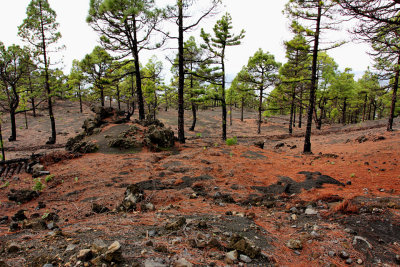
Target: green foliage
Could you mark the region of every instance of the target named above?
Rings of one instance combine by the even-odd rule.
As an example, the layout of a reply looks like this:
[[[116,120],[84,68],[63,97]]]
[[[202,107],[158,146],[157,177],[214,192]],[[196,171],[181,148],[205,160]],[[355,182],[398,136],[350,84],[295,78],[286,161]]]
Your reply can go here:
[[[32,190],[37,191],[42,191],[45,187],[45,185],[41,182],[41,178],[35,178],[34,181],[35,183],[32,189]]]
[[[234,138],[230,138],[226,139],[226,145],[230,146],[235,145],[239,142],[238,141],[236,136],[232,137]]]
[[[53,180],[53,178],[56,176],[53,174],[49,174],[51,175],[47,175],[45,178],[45,182],[48,183]]]
[[[8,182],[10,181],[6,181],[3,185],[0,186],[0,189],[8,187],[10,183]]]

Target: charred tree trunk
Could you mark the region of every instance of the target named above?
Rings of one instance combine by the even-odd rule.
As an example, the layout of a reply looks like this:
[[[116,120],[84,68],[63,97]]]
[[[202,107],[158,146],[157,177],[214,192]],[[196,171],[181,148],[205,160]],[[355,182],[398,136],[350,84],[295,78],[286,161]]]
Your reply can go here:
[[[243,123],[244,119],[244,104],[245,100],[244,102],[244,97],[242,97],[241,102],[241,120]]]
[[[118,110],[121,110],[121,107],[120,94],[119,84],[117,84],[116,87],[117,94],[117,98]]]
[[[11,142],[14,141],[16,141],[16,126],[15,111],[16,110],[12,109],[10,111],[10,115],[11,131],[11,135],[8,140]]]
[[[342,119],[342,124],[345,125],[346,123],[346,117],[347,103],[347,99],[345,96],[343,104]]]
[[[5,153],[3,141],[2,132],[2,127],[1,129],[2,125],[0,121],[0,144],[2,156],[2,159],[0,159],[4,162],[6,160],[5,157]]]
[[[80,113],[83,113],[82,97],[81,87],[80,83],[78,86],[78,93],[80,108]]]
[[[312,119],[315,102],[315,95],[317,87],[317,66],[318,50],[319,42],[320,28],[322,12],[322,2],[319,2],[318,8],[318,12],[316,20],[316,28],[314,36],[313,58],[312,65],[312,75],[311,80],[310,95],[308,111],[307,118],[307,125],[306,129],[304,146],[303,153],[311,153],[311,139],[312,123]]]
[[[33,115],[33,117],[36,117],[36,110],[35,103],[35,99],[33,95],[33,87],[31,79],[31,75],[30,74],[28,75],[29,85],[31,96],[31,100]]]
[[[45,90],[47,94],[48,106],[51,128],[51,136],[47,142],[45,143],[48,144],[55,144],[56,142],[56,129],[55,120],[53,112],[52,101],[50,85],[49,80],[49,75],[47,54],[46,39],[44,29],[44,22],[41,20],[43,19],[42,12],[42,5],[40,0],[39,2],[40,13],[41,27],[42,49],[44,62],[45,78]]]
[[[300,98],[299,103],[300,101],[299,110],[298,126],[298,128],[300,128],[302,127],[302,123],[303,109],[303,91],[301,90],[300,94]]]
[[[400,53],[399,55],[395,73],[395,78],[393,86],[393,92],[392,97],[391,108],[389,116],[389,118],[387,126],[387,131],[392,131],[393,129],[393,125],[395,109],[397,98],[397,94],[399,81],[400,71]]]
[[[179,10],[178,19],[178,58],[178,71],[179,75],[178,82],[178,141],[181,143],[185,143],[184,122],[184,44],[183,13],[183,0],[178,0],[178,6]]]
[[[295,97],[295,89],[293,85],[292,92],[292,97],[291,102],[290,113],[289,130],[289,131],[290,136],[293,132],[293,119],[295,115],[294,114]]]

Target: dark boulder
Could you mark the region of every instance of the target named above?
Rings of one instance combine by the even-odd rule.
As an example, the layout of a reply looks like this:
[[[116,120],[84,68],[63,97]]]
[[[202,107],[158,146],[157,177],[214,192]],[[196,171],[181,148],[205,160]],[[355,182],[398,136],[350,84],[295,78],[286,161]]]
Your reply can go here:
[[[26,203],[38,197],[39,197],[39,193],[36,191],[29,190],[25,189],[19,190],[12,189],[11,189],[9,194],[8,192],[8,198],[11,202],[12,201],[19,203]]]

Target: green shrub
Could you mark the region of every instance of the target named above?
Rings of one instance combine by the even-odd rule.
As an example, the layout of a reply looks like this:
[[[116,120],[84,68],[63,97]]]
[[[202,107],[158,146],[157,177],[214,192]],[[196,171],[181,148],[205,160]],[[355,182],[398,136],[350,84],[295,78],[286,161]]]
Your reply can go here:
[[[54,174],[49,174],[51,175],[47,175],[45,178],[45,182],[47,183],[51,181],[52,181],[55,176]]]
[[[237,138],[235,135],[233,138],[229,138],[226,140],[226,144],[229,146],[236,145],[237,143]]]
[[[32,189],[35,191],[42,191],[45,187],[41,181],[41,178],[35,178],[34,180],[35,184]]]
[[[9,181],[6,181],[2,186],[1,184],[0,188],[5,188],[9,186]]]

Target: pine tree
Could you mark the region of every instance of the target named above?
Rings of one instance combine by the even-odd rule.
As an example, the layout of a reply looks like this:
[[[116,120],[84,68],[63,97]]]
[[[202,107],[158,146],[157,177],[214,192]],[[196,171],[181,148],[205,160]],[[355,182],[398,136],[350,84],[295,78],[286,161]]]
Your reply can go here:
[[[25,41],[32,45],[36,54],[40,55],[42,59],[40,61],[44,71],[44,85],[47,96],[48,108],[51,125],[51,136],[46,144],[54,144],[56,141],[56,127],[52,104],[52,90],[50,86],[50,80],[49,71],[50,65],[49,48],[56,44],[61,37],[61,33],[57,30],[59,25],[56,21],[56,13],[50,6],[48,0],[31,0],[30,4],[28,5],[26,13],[27,17],[19,28],[19,34],[22,38]],[[59,49],[51,49],[55,51]]]
[[[150,50],[159,48],[163,44],[164,40],[151,44],[150,40],[154,35],[155,30],[160,22],[160,11],[155,8],[154,0],[91,0],[90,5],[89,14],[86,20],[94,30],[100,34],[100,39],[103,46],[108,50],[121,53],[121,57],[125,57],[129,56],[133,57],[135,70],[134,72],[136,85],[136,91],[138,99],[139,113],[139,119],[144,121],[145,117],[144,102],[142,88],[142,81],[139,56],[142,50]]]
[[[92,84],[94,88],[98,90],[100,94],[100,98],[101,106],[104,107],[105,105],[105,88],[110,84],[111,66],[113,62],[113,59],[109,53],[103,48],[99,46],[96,46],[91,53],[86,55],[80,63],[80,67],[88,82]]]
[[[258,128],[257,133],[260,134],[261,132],[262,115],[263,107],[263,101],[266,88],[267,89],[278,81],[278,71],[280,67],[280,63],[276,62],[274,56],[267,52],[263,52],[260,48],[253,56],[249,58],[246,70],[243,74],[243,76],[238,78],[252,84],[256,91],[258,91]]]
[[[213,59],[210,61],[210,65],[214,65],[215,67],[209,69],[208,81],[220,87],[220,92],[217,100],[221,101],[222,109],[222,139],[226,141],[227,114],[225,90],[226,83],[225,70],[225,60],[227,47],[232,46],[240,45],[245,33],[243,30],[237,35],[231,33],[232,27],[232,19],[230,14],[226,13],[221,19],[217,21],[213,29],[214,36],[205,32],[202,28],[201,35],[205,43],[201,46],[210,52]]]
[[[317,69],[317,65],[318,53],[320,49],[320,41],[321,35],[324,30],[332,29],[335,24],[333,21],[333,9],[336,4],[329,1],[311,0],[290,0],[286,6],[286,13],[294,20],[293,22],[297,24],[298,29],[303,31],[310,37],[313,44],[311,75],[311,81],[309,93],[309,102],[307,116],[307,123],[303,153],[311,153],[311,135],[313,115],[315,107],[315,97],[318,84]],[[333,45],[335,48],[337,45]]]
[[[20,88],[23,76],[27,74],[29,61],[28,63],[29,54],[23,49],[17,45],[12,45],[6,49],[0,41],[0,79],[3,83],[3,91],[5,92],[8,105],[7,106],[10,115],[11,127],[11,135],[8,141],[16,141],[16,111],[20,103]]]

